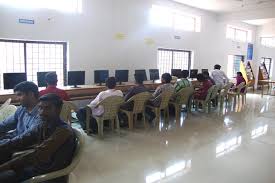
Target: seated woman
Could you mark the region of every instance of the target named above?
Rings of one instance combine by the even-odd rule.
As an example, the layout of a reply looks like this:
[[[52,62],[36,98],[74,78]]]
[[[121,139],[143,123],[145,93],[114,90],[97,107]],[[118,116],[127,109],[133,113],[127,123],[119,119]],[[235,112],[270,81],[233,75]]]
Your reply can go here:
[[[237,90],[237,86],[243,82],[244,82],[246,86],[246,81],[243,76],[241,72],[237,72],[236,82],[235,87],[234,85],[232,89],[235,91]],[[244,93],[245,89],[246,88],[242,88],[240,92],[243,93]]]
[[[123,97],[123,95],[122,91],[118,90],[115,89],[116,85],[116,79],[113,77],[109,77],[106,81],[106,86],[108,89],[99,93],[95,99],[88,105],[91,108],[92,112],[92,116],[100,116],[104,113],[104,109],[103,106],[97,106],[98,102],[99,103],[108,97],[113,96],[119,96]],[[81,108],[77,113],[77,117],[79,120],[80,124],[83,129],[86,129],[86,110],[85,108]],[[97,133],[97,124],[94,118],[91,118],[90,126],[93,133]]]
[[[208,71],[205,71],[202,73],[205,78],[211,81],[212,85],[215,85],[215,81],[211,78]]]
[[[194,95],[194,99],[203,100],[205,100],[208,93],[208,89],[213,85],[212,82],[204,77],[203,74],[201,74],[201,73],[197,75],[197,79],[200,83],[200,88],[199,86],[198,90],[195,91]]]

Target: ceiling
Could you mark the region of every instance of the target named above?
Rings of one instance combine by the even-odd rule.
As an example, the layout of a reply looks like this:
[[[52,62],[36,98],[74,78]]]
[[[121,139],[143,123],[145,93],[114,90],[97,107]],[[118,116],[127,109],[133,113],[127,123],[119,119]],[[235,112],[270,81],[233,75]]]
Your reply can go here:
[[[218,13],[228,13],[241,11],[256,10],[260,9],[274,7],[275,9],[275,0],[172,0],[174,1],[188,5],[194,7]]]

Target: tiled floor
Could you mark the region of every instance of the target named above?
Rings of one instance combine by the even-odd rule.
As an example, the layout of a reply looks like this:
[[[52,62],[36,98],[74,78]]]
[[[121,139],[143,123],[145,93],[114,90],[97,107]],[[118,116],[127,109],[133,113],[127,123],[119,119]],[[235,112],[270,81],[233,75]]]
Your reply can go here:
[[[264,99],[254,93],[247,96],[247,103],[243,106],[234,106],[230,109],[217,110],[209,114],[199,112],[195,112],[186,119],[177,124],[173,121],[163,125],[161,131],[155,128],[145,130],[141,127],[131,132],[127,130],[123,130],[121,136],[107,132],[106,138],[102,140],[92,137],[86,137],[86,143],[82,160],[71,176],[70,182],[85,183],[151,183],[155,182],[188,183],[258,183],[275,183],[275,119],[275,97],[264,96]]]

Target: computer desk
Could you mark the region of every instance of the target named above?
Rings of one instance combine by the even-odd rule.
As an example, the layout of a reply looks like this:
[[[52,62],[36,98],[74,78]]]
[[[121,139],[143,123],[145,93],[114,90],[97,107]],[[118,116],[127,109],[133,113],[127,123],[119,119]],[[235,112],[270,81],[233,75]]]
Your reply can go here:
[[[101,86],[97,85],[83,85],[79,87],[81,88],[72,88],[71,86],[67,86],[59,87],[57,88],[63,89],[67,92],[69,96],[71,101],[78,100],[82,100],[91,99],[95,98],[96,95],[102,91],[106,90],[105,84]],[[12,98],[12,103],[18,103],[18,100],[16,100],[16,97],[12,90],[1,90],[0,93],[0,104],[4,103],[8,98]],[[161,81],[157,79],[154,83],[151,81],[144,81],[144,86],[150,90],[155,90],[160,84],[161,86]],[[128,91],[131,87],[135,85],[135,83],[133,82],[126,82],[116,86],[116,89],[120,90],[124,92]],[[194,84],[198,82],[195,80],[189,80]],[[41,90],[45,89],[45,87],[42,87],[38,89]],[[174,82],[171,83],[175,83],[175,80]]]

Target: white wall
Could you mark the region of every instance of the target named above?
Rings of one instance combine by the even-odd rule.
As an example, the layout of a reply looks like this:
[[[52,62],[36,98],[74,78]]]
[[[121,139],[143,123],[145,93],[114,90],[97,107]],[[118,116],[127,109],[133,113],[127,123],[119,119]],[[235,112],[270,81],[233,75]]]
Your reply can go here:
[[[212,69],[214,64],[220,63],[226,72],[228,54],[237,54],[246,55],[246,44],[240,44],[240,48],[236,48],[231,41],[225,39],[225,32],[227,21],[217,21],[217,17],[215,14],[189,7],[166,0],[118,0],[114,1],[100,0],[83,0],[83,13],[79,15],[73,14],[64,14],[54,11],[31,11],[0,7],[0,38],[42,40],[67,41],[69,44],[69,70],[86,70],[86,83],[90,85],[93,81],[93,70],[98,69],[111,69],[111,76],[116,68],[129,69],[131,77],[134,69],[139,69],[143,68],[148,69],[157,67],[157,47],[192,50],[194,53],[194,67],[199,69],[204,68]],[[183,10],[185,12],[193,13],[202,17],[202,27],[200,33],[186,32],[175,32],[174,30],[154,26],[149,23],[149,15],[151,6],[155,3],[161,4]],[[33,25],[18,24],[18,18],[32,18],[37,22]],[[127,37],[123,40],[117,40],[114,38],[116,33],[124,33]],[[152,45],[145,44],[144,38],[150,38],[156,42]],[[175,35],[182,36],[180,40],[173,39]],[[48,18],[52,18],[49,22]],[[250,28],[255,28],[249,25]]]

